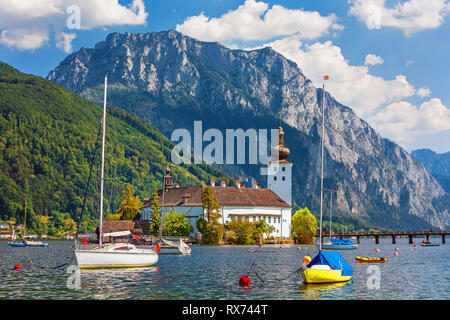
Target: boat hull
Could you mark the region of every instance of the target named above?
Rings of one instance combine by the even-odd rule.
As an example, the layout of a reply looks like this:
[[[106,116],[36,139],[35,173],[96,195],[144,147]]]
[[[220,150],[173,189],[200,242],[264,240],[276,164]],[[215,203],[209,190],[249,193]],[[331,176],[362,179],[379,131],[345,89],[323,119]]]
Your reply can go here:
[[[79,269],[92,269],[115,268],[125,268],[144,267],[151,266],[157,263],[158,259],[158,254],[151,250],[141,249],[137,249],[137,252],[112,252],[97,250],[75,250],[75,254]]]
[[[185,250],[181,249],[177,247],[166,247],[162,246],[161,249],[160,254],[181,254],[186,255],[191,254],[191,248],[189,248]]]
[[[368,263],[384,263],[388,261],[388,259],[386,258],[379,258],[361,257],[357,256],[355,258],[357,262]]]
[[[421,246],[441,246],[438,244],[421,244]]]
[[[39,244],[32,244],[16,243],[8,243],[8,246],[15,247],[47,247],[48,245],[47,243]]]
[[[310,283],[327,283],[346,282],[351,280],[352,276],[342,276],[341,270],[322,270],[316,269],[304,268],[301,272],[302,277],[304,282],[309,284]]]
[[[322,250],[354,250],[358,249],[358,245],[357,244],[351,245],[342,245],[326,244],[322,244]],[[319,244],[316,244],[317,247],[319,247]]]

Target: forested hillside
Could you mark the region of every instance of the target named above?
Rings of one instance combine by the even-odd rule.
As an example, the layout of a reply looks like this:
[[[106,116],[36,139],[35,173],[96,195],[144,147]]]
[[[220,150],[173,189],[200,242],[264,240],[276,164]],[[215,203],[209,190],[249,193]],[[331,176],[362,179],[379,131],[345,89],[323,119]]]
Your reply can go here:
[[[0,220],[5,221],[15,219],[17,223],[23,223],[25,210],[25,201],[27,197],[27,229],[51,235],[73,232],[80,215],[90,169],[90,160],[94,152],[101,122],[102,111],[101,107],[54,83],[39,77],[24,74],[5,64],[0,64]],[[132,184],[140,198],[149,197],[155,187],[161,187],[165,166],[168,161],[173,145],[166,137],[136,116],[113,107],[108,107],[106,136],[105,191],[105,214],[117,211],[117,202],[127,182]],[[172,165],[172,173],[175,182],[185,185],[197,185],[212,178],[231,182],[230,178],[215,168],[205,165],[188,165],[178,166]],[[91,231],[96,227],[97,221],[99,197],[100,155],[101,146],[97,146],[92,181],[87,201],[84,223],[86,230]]]

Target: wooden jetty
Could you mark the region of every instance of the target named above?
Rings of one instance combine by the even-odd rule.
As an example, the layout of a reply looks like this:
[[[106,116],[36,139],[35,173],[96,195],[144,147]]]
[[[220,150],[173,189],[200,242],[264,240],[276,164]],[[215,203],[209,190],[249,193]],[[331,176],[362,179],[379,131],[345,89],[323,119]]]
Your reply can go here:
[[[379,237],[392,237],[392,243],[395,244],[396,242],[396,237],[409,237],[409,244],[413,244],[413,236],[425,236],[428,243],[429,241],[429,236],[441,236],[442,240],[442,244],[445,244],[445,236],[449,234],[449,231],[443,230],[445,231],[397,231],[375,232],[335,232],[337,233],[332,232],[332,236],[340,238],[340,239],[352,237],[356,237],[358,245],[360,242],[360,237],[374,237],[376,244],[379,244]]]

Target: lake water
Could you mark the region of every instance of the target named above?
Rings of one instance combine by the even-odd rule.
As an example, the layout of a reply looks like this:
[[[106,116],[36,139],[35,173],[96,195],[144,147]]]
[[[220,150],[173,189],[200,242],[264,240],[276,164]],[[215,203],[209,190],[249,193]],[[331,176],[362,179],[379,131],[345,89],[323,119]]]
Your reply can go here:
[[[431,299],[448,300],[450,296],[450,261],[448,244],[437,247],[420,247],[421,238],[414,238],[417,247],[408,244],[408,238],[397,238],[397,244],[392,244],[390,238],[380,238],[380,244],[376,245],[374,239],[362,239],[358,250],[340,251],[343,256],[354,268],[354,275],[351,282],[340,284],[304,285],[299,273],[281,281],[274,280],[287,277],[300,267],[303,256],[308,254],[313,258],[318,251],[315,246],[302,246],[298,251],[296,245],[289,245],[283,248],[278,245],[264,245],[262,253],[248,252],[249,246],[193,246],[192,255],[188,256],[160,255],[158,263],[154,267],[137,269],[81,271],[80,289],[69,289],[67,283],[70,276],[66,266],[53,270],[49,269],[62,264],[75,265],[75,258],[71,249],[72,241],[49,241],[49,248],[10,248],[5,241],[0,241],[0,299],[182,299],[248,299],[252,300],[265,299],[285,300],[328,299],[385,299],[389,300],[410,299]],[[252,282],[250,288],[239,287],[238,280],[242,275],[246,275],[253,262],[260,277],[266,282],[260,281],[253,272],[249,275]],[[377,264],[355,263],[356,255],[365,256],[381,256],[389,259],[387,263]],[[380,289],[369,289],[368,284],[368,277],[375,274],[373,270],[367,269],[371,266],[379,267],[380,281]],[[431,237],[430,242],[441,243],[441,239]],[[21,264],[22,270],[12,270],[15,264]],[[398,247],[398,256],[392,255]],[[37,265],[47,267],[47,269],[38,268]],[[374,252],[378,248],[380,253]]]

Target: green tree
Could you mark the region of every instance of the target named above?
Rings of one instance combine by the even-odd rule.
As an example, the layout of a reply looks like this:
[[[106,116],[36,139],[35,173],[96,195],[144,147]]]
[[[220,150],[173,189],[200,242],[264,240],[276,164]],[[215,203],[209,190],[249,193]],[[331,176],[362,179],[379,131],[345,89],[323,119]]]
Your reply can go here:
[[[234,218],[228,225],[230,238],[229,240],[231,244],[247,245],[256,243],[254,236],[255,232],[256,232],[255,223],[250,222],[246,219],[242,220]]]
[[[162,211],[161,202],[160,204],[161,199],[156,188],[155,188],[152,196],[151,201],[149,220],[149,233],[153,235],[158,235],[161,225],[161,217]]]
[[[163,234],[170,236],[188,236],[194,231],[192,226],[187,220],[187,215],[181,212],[176,212],[172,210],[171,212],[163,216]]]
[[[118,209],[117,214],[120,214],[120,220],[133,220],[138,214],[143,205],[138,196],[135,196],[135,191],[131,184],[127,184],[126,189],[122,191],[122,194],[119,201],[120,208]]]
[[[259,237],[264,238],[264,235],[269,235],[275,231],[275,227],[268,224],[264,219],[261,219],[254,223],[254,232],[253,237],[257,242],[259,239]]]
[[[203,186],[202,189],[202,201],[203,213],[204,217],[208,222],[213,223],[218,223],[218,219],[222,216],[220,211],[221,207],[218,202],[214,194],[214,189],[210,186]]]
[[[317,225],[317,220],[313,214],[309,210],[306,206],[304,209],[300,209],[293,215],[292,220],[292,233],[294,238],[299,239],[300,243],[307,244],[313,244],[313,239],[316,233]]]
[[[202,185],[202,199],[203,217],[197,220],[197,228],[202,235],[202,241],[207,244],[219,244],[222,240],[225,230],[222,224],[219,223],[218,220],[221,216],[220,209],[221,208],[215,196],[214,195],[214,191],[212,187]]]

